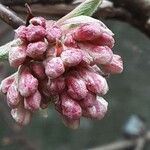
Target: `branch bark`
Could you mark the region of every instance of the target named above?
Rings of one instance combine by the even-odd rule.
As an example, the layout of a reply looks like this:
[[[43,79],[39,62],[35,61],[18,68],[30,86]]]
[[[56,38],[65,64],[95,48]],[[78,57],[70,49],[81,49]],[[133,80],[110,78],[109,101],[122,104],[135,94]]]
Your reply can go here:
[[[17,16],[18,15],[6,7],[4,5],[0,4],[0,18],[5,22],[11,26],[15,29],[19,27],[21,25],[25,24],[25,23],[21,18]]]
[[[90,150],[119,150],[132,147],[133,146],[134,146],[138,145],[137,150],[140,150],[141,147],[140,148],[138,144],[139,144],[139,140],[141,142],[142,141],[142,144],[144,144],[143,142],[148,141],[150,141],[150,131],[148,131],[144,137],[140,137],[136,139],[130,140],[125,140],[113,142],[113,143],[102,146],[95,148],[87,149]],[[140,147],[141,145],[141,143],[140,143]]]
[[[70,3],[74,0],[7,0],[7,1],[5,0],[1,0],[0,2],[5,5],[9,6],[18,5],[24,6],[26,4],[24,3],[33,4],[52,4],[53,5],[54,4],[67,3],[65,4]]]
[[[150,37],[150,29],[148,21],[150,18],[150,0],[131,0],[133,1],[129,0],[113,0],[115,8],[120,8],[124,9],[130,13],[132,17],[129,19],[124,20],[126,21],[132,25],[139,29],[143,32]]]
[[[129,23],[130,24],[142,32],[150,38],[150,0],[112,0],[112,1],[114,5],[98,9],[98,10],[95,15],[98,19],[111,19],[118,20]],[[47,5],[43,6],[38,4],[34,4],[33,6],[32,4],[32,11],[37,15],[46,15],[50,16],[61,17],[65,15],[73,9],[74,9],[76,5],[68,4]],[[14,6],[12,7],[16,12],[21,13],[25,13],[25,9],[19,6]]]
[[[98,18],[111,19],[118,20],[126,22],[130,24],[134,27],[138,29],[150,38],[150,0],[112,0],[114,6],[108,7],[103,8],[98,10],[95,16]],[[20,13],[26,13],[26,12],[25,8],[21,7],[27,2],[30,4],[35,4],[33,5],[32,6],[32,11],[36,14],[50,15],[52,16],[61,17],[65,15],[73,9],[76,7],[70,3],[74,1],[72,0],[21,0],[23,1],[17,0],[1,0],[0,2],[6,5],[10,6],[16,11]],[[16,28],[21,24],[23,24],[23,22],[20,18],[16,17],[16,14],[12,12],[11,13],[3,7],[1,9],[1,3],[0,6],[0,17],[14,28]],[[49,5],[45,5],[44,7],[40,5],[36,5],[39,4],[51,4]],[[53,4],[57,4],[58,5],[53,5]]]

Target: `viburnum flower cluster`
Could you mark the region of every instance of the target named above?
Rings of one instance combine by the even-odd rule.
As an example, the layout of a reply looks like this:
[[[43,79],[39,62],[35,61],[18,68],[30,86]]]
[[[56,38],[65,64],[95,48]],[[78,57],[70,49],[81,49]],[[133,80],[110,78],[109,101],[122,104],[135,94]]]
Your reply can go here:
[[[103,23],[98,20],[91,21],[86,21],[73,26],[69,28],[59,25],[54,21],[48,21],[41,17],[35,17],[30,20],[30,24],[27,26],[20,26],[15,32],[15,38],[19,39],[22,41],[20,45],[14,45],[9,52],[9,60],[10,66],[18,68],[18,71],[14,74],[8,77],[1,82],[1,90],[7,97],[7,102],[11,110],[11,115],[19,124],[26,124],[30,121],[32,114],[38,110],[47,108],[51,104],[53,104],[55,108],[60,114],[65,125],[71,128],[77,128],[80,122],[80,118],[83,117],[94,119],[102,119],[105,115],[107,111],[107,103],[102,96],[106,94],[108,90],[108,86],[105,75],[121,73],[123,70],[123,63],[121,58],[119,55],[113,54],[112,49],[114,45],[114,41],[113,34]]]

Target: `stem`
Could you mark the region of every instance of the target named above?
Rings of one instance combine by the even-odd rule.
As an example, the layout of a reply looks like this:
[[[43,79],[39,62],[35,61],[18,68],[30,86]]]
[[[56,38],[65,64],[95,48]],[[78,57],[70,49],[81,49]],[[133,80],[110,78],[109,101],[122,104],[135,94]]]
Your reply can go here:
[[[11,26],[15,29],[19,27],[21,25],[25,24],[25,22],[19,17],[18,17],[16,13],[4,6],[5,5],[0,4],[0,18],[5,22]]]
[[[14,5],[18,6],[16,5],[20,6],[24,6],[25,3],[32,4],[46,4],[44,5],[50,4],[55,5],[53,4],[67,3],[65,4],[70,3],[74,0],[1,0],[1,3],[8,6],[14,6]]]

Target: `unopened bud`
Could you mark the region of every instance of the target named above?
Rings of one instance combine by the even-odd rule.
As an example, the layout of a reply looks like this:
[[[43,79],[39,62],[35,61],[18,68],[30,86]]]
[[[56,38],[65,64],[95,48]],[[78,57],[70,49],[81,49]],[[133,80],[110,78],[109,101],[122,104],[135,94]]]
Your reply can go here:
[[[9,52],[9,62],[12,67],[17,67],[23,63],[25,61],[26,57],[26,46],[24,45],[20,45],[22,46],[16,46],[11,48]]]
[[[51,26],[53,27],[47,27],[46,30],[47,34],[46,37],[49,43],[52,43],[56,41],[56,39],[60,39],[60,38],[62,34],[62,32],[60,28],[56,26]]]
[[[16,81],[14,81],[9,88],[7,92],[7,102],[9,106],[13,108],[17,106],[18,105],[21,100],[22,102],[22,98],[20,94],[19,93],[18,88],[17,90],[17,85]]]
[[[30,96],[25,98],[24,101],[24,108],[31,111],[35,111],[39,109],[40,107],[41,99],[41,95],[39,91],[37,91],[32,95]]]
[[[98,94],[96,93],[103,95],[105,95],[107,93],[108,89],[108,85],[106,79],[100,75],[94,72],[88,71],[90,70],[82,69],[80,70],[80,74],[85,81],[86,81],[87,89],[92,92]]]
[[[97,97],[97,99],[92,107],[87,107],[87,109],[84,109],[83,112],[83,116],[88,118],[101,120],[105,115],[107,111],[107,109],[108,103],[101,97]]]
[[[73,77],[74,76],[69,76],[67,79],[68,92],[67,90],[68,93],[73,99],[80,100],[86,97],[86,96],[88,92],[87,87],[86,89],[86,85],[85,83],[82,79]]]
[[[63,62],[60,57],[54,57],[56,58],[51,58],[53,59],[49,58],[47,59],[44,64],[45,66],[45,71],[46,75],[52,79],[55,78],[59,77],[59,76],[65,72],[65,70]]]
[[[82,114],[82,110],[79,104],[68,96],[67,94],[63,94],[62,96],[61,94],[60,101],[61,101],[62,115],[70,119],[75,119],[75,120],[80,118]]]
[[[16,38],[20,38],[22,40],[26,40],[27,27],[22,25],[23,26],[18,27],[15,31],[15,36]]]
[[[100,38],[96,39],[90,42],[92,43],[92,44],[100,46],[108,46],[109,48],[113,48],[115,42],[113,36],[106,33],[103,33]]]
[[[107,93],[108,89],[108,85],[106,79],[100,75],[95,73],[90,73],[88,74],[87,87],[88,89],[93,92],[96,93],[104,95]]]
[[[98,24],[91,23],[93,24],[86,24],[82,25],[75,30],[74,35],[74,39],[78,41],[90,41],[95,40],[95,39],[100,37],[102,33],[98,25],[98,27],[97,29],[97,26],[94,26]]]
[[[76,29],[75,28],[74,35],[74,39],[78,41],[92,41],[96,39],[100,39],[103,33],[105,33],[112,35],[112,31],[111,34],[110,33],[110,29],[109,31],[107,27],[102,25],[103,24],[98,23],[94,22],[96,23],[84,24],[82,25]]]
[[[29,57],[34,58],[41,58],[43,54],[47,49],[47,44],[44,42],[41,41],[37,42],[28,44],[26,52]]]
[[[31,25],[32,23],[35,27],[36,26],[38,25],[43,27],[44,29],[46,26],[46,19],[42,17],[34,17],[29,21]]]
[[[115,74],[121,73],[123,70],[123,63],[122,59],[119,55],[115,55],[114,53],[112,61],[111,60],[110,64],[106,64],[102,66],[102,70],[106,73]]]
[[[94,104],[96,100],[96,94],[89,91],[86,96],[85,98],[80,101],[80,105],[83,109],[88,107],[92,107]]]
[[[34,42],[38,41],[43,40],[46,35],[46,32],[44,28],[38,25],[39,26],[35,26],[31,24],[31,25],[28,26],[27,29],[26,37],[29,42]]]
[[[25,125],[29,123],[31,119],[31,112],[30,112],[22,107],[22,105],[20,108],[20,106],[16,108],[11,110],[11,114],[14,120],[18,123],[22,125]]]
[[[61,53],[61,56],[60,56],[64,64],[64,65],[69,67],[78,65],[81,61],[82,59],[82,54],[81,50],[72,48],[68,49],[67,49]]]
[[[71,34],[70,34],[66,35],[66,36],[64,40],[64,45],[68,47],[77,48],[78,47],[77,42],[76,42]]]
[[[25,69],[25,70],[22,71],[20,75],[18,81],[19,79],[18,83],[19,81],[18,85],[18,89],[20,93],[23,97],[27,97],[31,95],[37,91],[38,87],[38,80],[34,77],[33,76],[29,71]]]
[[[1,81],[1,86],[0,84],[1,90],[4,94],[6,94],[9,88],[12,84],[15,79],[16,74],[14,74],[10,76]]]
[[[111,49],[109,47],[105,46],[96,46],[91,44],[85,43],[84,44],[80,44],[80,48],[88,52],[93,59],[93,62],[97,64],[106,64],[110,63],[113,57],[113,53]]]

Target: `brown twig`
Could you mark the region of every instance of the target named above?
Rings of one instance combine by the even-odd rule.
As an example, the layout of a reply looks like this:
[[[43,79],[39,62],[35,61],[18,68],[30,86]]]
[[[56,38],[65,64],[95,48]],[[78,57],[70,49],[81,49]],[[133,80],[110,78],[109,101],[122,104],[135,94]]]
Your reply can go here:
[[[18,15],[6,7],[4,5],[0,4],[0,18],[5,22],[15,29],[21,25],[26,23],[21,19],[21,18],[17,16]]]
[[[26,26],[30,25],[29,24],[29,20],[35,16],[33,14],[31,8],[27,2],[25,5],[25,6],[27,10],[27,15],[26,22]]]
[[[150,141],[150,131],[148,131],[144,137],[140,137],[136,139],[131,140],[127,140],[117,141],[110,144],[107,144],[103,146],[100,146],[95,148],[87,149],[90,150],[121,150],[127,148],[129,148],[133,146],[137,146],[138,149],[135,150],[143,150],[141,149],[138,148],[142,148],[143,148],[143,146],[145,142],[146,141]]]
[[[100,19],[111,19],[123,21],[128,23],[140,30],[142,32],[149,37],[150,37],[150,24],[148,20],[149,20],[150,16],[150,9],[149,2],[147,5],[143,2],[147,0],[137,0],[130,1],[130,8],[128,8],[127,2],[130,0],[124,0],[116,1],[118,0],[113,0],[114,4],[113,2],[114,5],[106,7],[101,8],[96,12],[95,17],[99,18]],[[43,7],[42,5],[36,4],[37,5],[32,5],[32,10],[34,14],[41,15],[43,14],[44,15],[50,16],[61,17],[65,15],[73,9],[75,8],[75,5],[67,4],[48,5],[46,5]],[[18,6],[14,6],[13,9],[19,13],[24,13],[25,11],[22,7]],[[120,4],[124,1],[123,5]],[[139,4],[141,4],[141,7],[139,7]]]
[[[150,38],[150,27],[149,23],[150,15],[150,1],[146,0],[112,0],[114,6],[106,7],[98,10],[95,16],[98,18],[111,19],[113,19],[123,21],[128,23],[135,27],[141,31]],[[65,3],[69,2],[73,2],[73,0],[21,0],[23,1],[17,0],[12,0],[4,1],[6,0],[1,0],[1,3],[8,5],[14,6],[18,5],[23,6],[25,2],[29,2],[31,4],[46,4],[52,4],[50,5],[45,5],[44,7],[41,5],[32,5],[32,11],[36,14],[42,15],[41,14],[53,16],[57,17],[61,17],[65,15],[73,9],[74,9],[75,5],[67,4]],[[4,13],[4,15],[0,15],[0,17],[8,23],[15,28],[19,26],[16,24],[23,24],[20,22],[20,18],[17,18],[16,15],[12,17],[6,17],[9,16],[7,13]],[[19,13],[23,12],[24,14],[25,10],[22,8],[24,7],[13,7],[15,11],[19,12]],[[59,4],[57,5],[51,5],[53,4]],[[3,14],[3,11],[2,11],[0,14]],[[4,12],[8,12],[6,11],[4,11]],[[0,10],[1,12],[1,7]]]
[[[9,6],[18,5],[24,6],[25,3],[32,4],[50,4],[54,5],[55,4],[66,3],[70,3],[74,0],[1,0],[0,2],[5,5]]]
[[[144,136],[143,138],[141,138],[139,139],[135,148],[135,150],[143,150],[143,149],[146,141]]]

